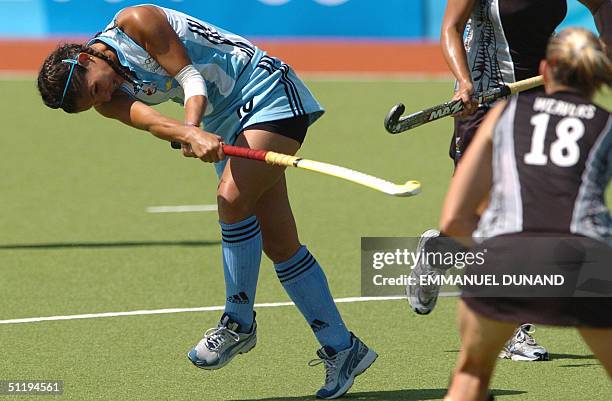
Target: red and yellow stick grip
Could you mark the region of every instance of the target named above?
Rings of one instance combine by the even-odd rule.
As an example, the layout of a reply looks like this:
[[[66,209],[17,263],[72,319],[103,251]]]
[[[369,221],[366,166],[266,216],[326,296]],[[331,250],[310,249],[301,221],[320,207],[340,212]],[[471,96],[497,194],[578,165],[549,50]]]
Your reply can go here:
[[[287,166],[285,167],[297,166],[297,162],[301,160],[299,157],[287,155],[270,151],[262,150],[255,150],[243,147],[228,145],[223,144],[223,151],[228,156],[232,156],[254,160],[263,161],[270,165]],[[181,144],[177,142],[172,142],[171,144],[174,149],[181,149]]]

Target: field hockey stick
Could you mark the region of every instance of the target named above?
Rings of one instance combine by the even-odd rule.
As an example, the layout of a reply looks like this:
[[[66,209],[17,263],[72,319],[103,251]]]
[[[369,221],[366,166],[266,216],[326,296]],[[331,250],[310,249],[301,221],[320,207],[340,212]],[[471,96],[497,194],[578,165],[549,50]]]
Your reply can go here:
[[[226,155],[254,160],[262,161],[270,165],[299,168],[312,171],[339,178],[394,196],[403,197],[413,196],[419,193],[421,185],[419,181],[410,181],[400,185],[366,174],[353,170],[339,166],[301,158],[302,157],[292,156],[265,150],[255,150],[247,148],[228,145],[223,145],[223,150]],[[172,142],[172,148],[177,149],[181,149],[181,144],[177,142]]]
[[[392,134],[397,134],[414,128],[438,119],[461,112],[464,108],[463,102],[459,99],[457,99],[416,112],[406,116],[402,116],[405,110],[405,106],[401,103],[394,106],[390,111],[385,119],[385,129]],[[542,76],[537,76],[475,94],[473,98],[480,105],[491,103],[500,98],[504,97],[539,86],[543,84]]]

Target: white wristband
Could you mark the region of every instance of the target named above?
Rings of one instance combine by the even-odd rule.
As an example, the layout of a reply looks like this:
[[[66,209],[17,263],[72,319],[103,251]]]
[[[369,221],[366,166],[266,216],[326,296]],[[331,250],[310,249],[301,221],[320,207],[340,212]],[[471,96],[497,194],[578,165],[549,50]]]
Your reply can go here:
[[[201,95],[206,97],[207,95],[206,86],[203,78],[201,74],[195,69],[193,65],[189,64],[182,69],[175,77],[183,89],[184,93],[184,105],[187,101],[190,97]]]

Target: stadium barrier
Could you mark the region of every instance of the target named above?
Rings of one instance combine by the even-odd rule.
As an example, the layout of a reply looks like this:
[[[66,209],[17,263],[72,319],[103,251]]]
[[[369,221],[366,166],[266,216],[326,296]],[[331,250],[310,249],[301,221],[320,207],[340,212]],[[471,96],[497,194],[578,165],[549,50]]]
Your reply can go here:
[[[391,75],[416,74],[439,75],[447,75],[448,71],[438,45],[434,43],[426,43],[342,41],[289,41],[253,40],[258,46],[291,65],[299,72],[314,74],[320,73],[345,74],[378,74],[383,73]],[[37,72],[44,59],[59,42],[74,41],[81,42],[87,40],[81,37],[50,40],[28,39],[0,40],[0,70],[6,73],[13,72],[33,73]]]
[[[365,73],[447,75],[448,71],[437,43],[445,2],[440,0],[228,0],[213,3],[199,0],[155,0],[155,4],[183,11],[253,40],[259,46],[292,65],[298,72],[317,73]],[[0,1],[0,72],[36,72],[46,55],[61,41],[83,41],[103,28],[119,9],[132,5],[141,4],[143,0],[21,0],[17,1]],[[584,6],[579,5],[577,0],[568,0],[568,15],[564,23],[592,27],[592,19]]]

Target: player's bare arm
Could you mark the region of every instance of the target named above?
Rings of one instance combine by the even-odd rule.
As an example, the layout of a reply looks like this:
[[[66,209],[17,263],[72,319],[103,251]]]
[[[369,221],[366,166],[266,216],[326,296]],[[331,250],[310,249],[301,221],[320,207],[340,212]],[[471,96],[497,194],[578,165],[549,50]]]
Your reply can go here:
[[[458,84],[458,89],[453,99],[462,99],[465,105],[464,112],[460,115],[470,114],[474,112],[478,105],[471,98],[473,91],[473,83],[469,71],[466,53],[463,42],[463,34],[468,20],[476,0],[448,0],[442,24],[441,35],[441,44],[443,53],[446,61],[451,71],[457,80]]]
[[[496,123],[505,106],[506,101],[500,101],[487,115],[480,127],[473,141],[458,166],[445,199],[440,221],[440,230],[450,236],[465,238],[471,238],[472,232],[476,229],[479,219],[478,208],[490,190],[492,177],[491,161],[492,157],[492,135]]]
[[[192,63],[183,45],[169,23],[163,11],[153,6],[128,7],[117,16],[117,25],[150,54],[170,75],[175,76],[185,67]],[[185,121],[196,125],[200,123],[207,101],[204,95],[190,97],[185,104]]]
[[[138,129],[145,130],[157,137],[169,141],[175,141],[191,144],[190,149],[183,148],[184,156],[195,157],[207,162],[216,162],[223,159],[222,147],[217,145],[221,139],[213,134],[206,133],[199,128],[194,126],[186,125],[181,122],[163,115],[153,108],[122,93],[116,93],[111,101],[95,106],[96,110],[105,117],[115,119],[125,124]],[[213,141],[208,139],[213,136]]]

